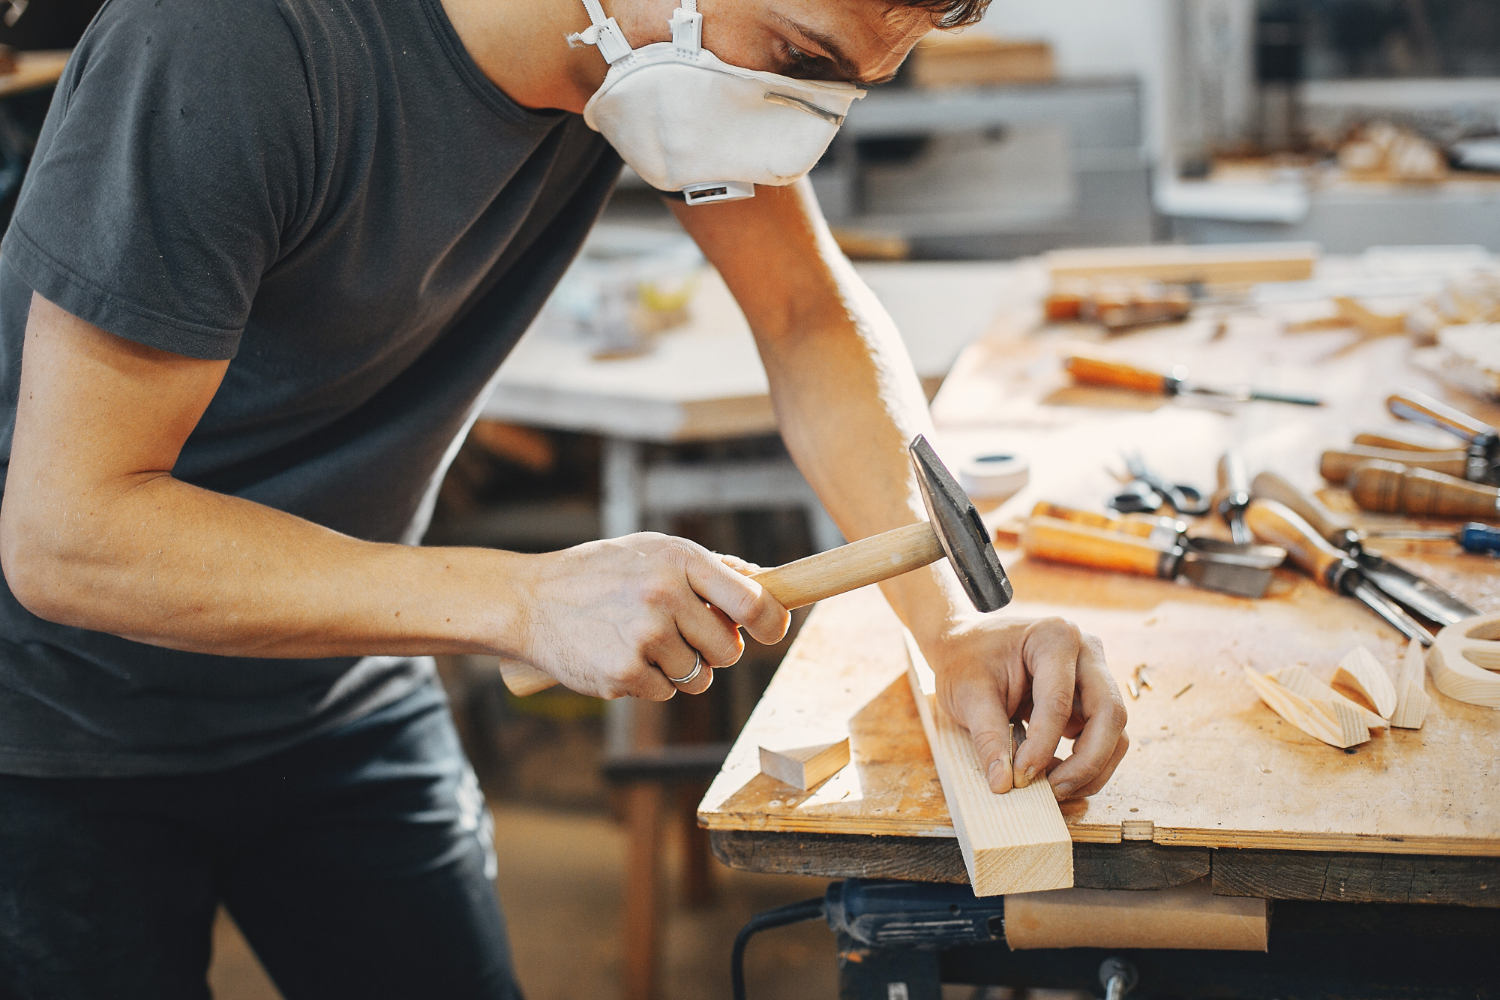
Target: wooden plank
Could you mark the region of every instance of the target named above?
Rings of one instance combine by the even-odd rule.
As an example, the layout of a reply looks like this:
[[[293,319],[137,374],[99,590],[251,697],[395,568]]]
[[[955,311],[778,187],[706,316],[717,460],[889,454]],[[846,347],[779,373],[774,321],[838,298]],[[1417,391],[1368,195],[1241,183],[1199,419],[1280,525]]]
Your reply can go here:
[[[1182,949],[1225,951],[1266,951],[1268,947],[1268,907],[1266,899],[1214,895],[1208,878],[1184,885],[1148,892],[1076,888],[1028,894],[1006,900],[1004,926],[1006,942],[1013,951],[1041,948]]]
[[[1500,858],[1472,858],[1253,850],[1215,850],[1211,861],[1214,893],[1280,899],[1374,903],[1426,903],[1493,908],[1500,907]]]
[[[714,830],[709,838],[716,857],[731,868],[753,872],[806,875],[827,878],[894,878],[906,880],[967,884],[968,876],[956,839],[724,830]],[[1166,847],[1146,842],[1107,845],[1073,843],[1074,885],[1098,889],[1159,889],[1191,882],[1211,874],[1210,850],[1203,848]]]
[[[1311,279],[1319,256],[1318,246],[1310,243],[1253,244],[1202,246],[1160,245],[1153,246],[1056,250],[1042,257],[1055,287],[1060,283],[1106,279],[1146,279],[1170,283],[1238,286],[1277,281],[1301,281]]]
[[[978,897],[1070,887],[1073,883],[1071,838],[1048,780],[1043,775],[1026,787],[1000,794],[992,793],[968,732],[954,721],[937,702],[934,675],[909,633],[905,637],[909,660],[908,679],[939,775],[973,890]]]

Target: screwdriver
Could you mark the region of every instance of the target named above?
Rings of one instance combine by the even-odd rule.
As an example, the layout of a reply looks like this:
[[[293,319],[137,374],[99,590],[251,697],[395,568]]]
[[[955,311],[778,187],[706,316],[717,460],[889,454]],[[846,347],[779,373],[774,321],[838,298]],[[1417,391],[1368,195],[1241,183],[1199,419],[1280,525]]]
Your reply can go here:
[[[1165,374],[1116,362],[1080,356],[1069,356],[1063,364],[1078,384],[1100,385],[1170,396],[1189,394],[1213,396],[1242,402],[1256,400],[1311,406],[1323,406],[1322,400],[1311,396],[1285,393],[1243,385],[1223,387],[1209,386],[1190,381],[1188,369],[1178,365]]]
[[[1368,532],[1367,537],[1420,540],[1452,540],[1469,553],[1500,556],[1500,529],[1478,522],[1469,522],[1456,532],[1393,529],[1389,530]]]

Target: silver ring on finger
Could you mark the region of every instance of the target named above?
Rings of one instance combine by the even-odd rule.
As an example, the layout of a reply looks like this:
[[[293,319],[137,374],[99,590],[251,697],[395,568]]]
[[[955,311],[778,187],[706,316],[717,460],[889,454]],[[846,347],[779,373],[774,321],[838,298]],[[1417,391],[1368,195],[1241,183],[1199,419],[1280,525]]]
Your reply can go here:
[[[674,678],[668,677],[669,682],[678,686],[691,683],[701,673],[703,666],[702,654],[699,651],[696,656],[694,667],[688,674],[680,678]]]

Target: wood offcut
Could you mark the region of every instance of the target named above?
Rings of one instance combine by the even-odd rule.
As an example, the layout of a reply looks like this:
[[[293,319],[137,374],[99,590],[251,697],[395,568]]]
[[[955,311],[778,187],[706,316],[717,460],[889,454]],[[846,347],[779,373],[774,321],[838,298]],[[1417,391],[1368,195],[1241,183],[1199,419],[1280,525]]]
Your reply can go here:
[[[1315,701],[1287,689],[1274,678],[1246,665],[1244,672],[1247,680],[1266,704],[1287,722],[1308,735],[1336,747],[1346,748],[1367,742],[1371,736],[1359,713],[1347,706],[1328,701]]]
[[[1418,641],[1410,641],[1400,667],[1396,684],[1397,705],[1390,719],[1392,727],[1408,729],[1421,729],[1431,702],[1425,691],[1425,651]]]
[[[849,738],[845,737],[839,741],[777,751],[763,746],[759,748],[761,772],[800,790],[811,790],[844,767],[850,760]]]
[[[1389,720],[1396,707],[1397,699],[1395,687],[1387,671],[1369,650],[1359,645],[1343,658],[1333,680],[1333,687],[1349,689],[1361,697],[1384,719]]]
[[[1490,615],[1465,620],[1441,630],[1427,656],[1427,666],[1439,691],[1459,701],[1491,708],[1500,708],[1500,615]]]

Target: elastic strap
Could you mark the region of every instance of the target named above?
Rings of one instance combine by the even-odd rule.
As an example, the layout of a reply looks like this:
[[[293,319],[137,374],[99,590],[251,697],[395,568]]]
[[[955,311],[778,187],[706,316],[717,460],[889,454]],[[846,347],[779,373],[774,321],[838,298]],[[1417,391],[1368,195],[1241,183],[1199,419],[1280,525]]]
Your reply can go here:
[[[631,55],[633,51],[614,18],[606,17],[599,0],[582,0],[591,20],[591,26],[583,32],[567,35],[567,41],[570,47],[596,45],[600,53],[611,65]]]

